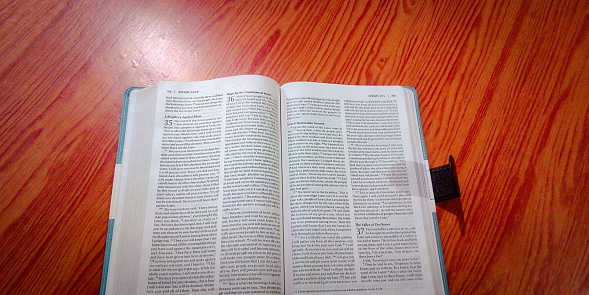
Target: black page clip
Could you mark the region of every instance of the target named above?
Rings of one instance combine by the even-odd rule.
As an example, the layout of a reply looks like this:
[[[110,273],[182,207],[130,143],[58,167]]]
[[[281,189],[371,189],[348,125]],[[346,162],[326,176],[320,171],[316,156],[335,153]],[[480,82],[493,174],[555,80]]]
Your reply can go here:
[[[448,164],[430,169],[435,201],[436,203],[460,197],[460,190],[456,171],[454,158],[450,155]]]

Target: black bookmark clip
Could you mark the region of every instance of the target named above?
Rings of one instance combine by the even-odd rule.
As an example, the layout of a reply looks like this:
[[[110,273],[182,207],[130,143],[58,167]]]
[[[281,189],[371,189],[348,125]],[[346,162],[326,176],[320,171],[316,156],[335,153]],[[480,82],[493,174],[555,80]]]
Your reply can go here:
[[[460,197],[460,189],[459,187],[454,158],[450,155],[448,164],[430,169],[435,201],[436,203]]]

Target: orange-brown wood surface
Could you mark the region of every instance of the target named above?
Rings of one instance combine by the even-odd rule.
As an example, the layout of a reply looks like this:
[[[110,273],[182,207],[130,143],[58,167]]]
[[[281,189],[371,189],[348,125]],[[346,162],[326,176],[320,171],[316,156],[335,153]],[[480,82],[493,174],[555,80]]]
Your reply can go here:
[[[450,292],[454,294],[589,294],[589,1],[551,1],[529,0],[499,1],[226,1],[81,1],[14,0],[0,3],[0,294],[98,294],[100,284],[123,92],[129,86],[148,86],[163,80],[201,80],[240,74],[262,74],[282,83],[299,80],[346,84],[407,85],[417,88],[430,166],[446,164],[448,154],[455,155],[463,197],[438,205],[438,218]]]

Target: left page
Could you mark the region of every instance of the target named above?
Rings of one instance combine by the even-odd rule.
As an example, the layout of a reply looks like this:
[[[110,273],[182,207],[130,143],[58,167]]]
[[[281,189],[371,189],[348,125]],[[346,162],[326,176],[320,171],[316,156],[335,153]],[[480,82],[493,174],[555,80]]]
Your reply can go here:
[[[106,289],[106,294],[233,294],[238,293],[263,294],[282,293],[283,285],[280,149],[279,87],[272,79],[259,76],[239,76],[199,82],[162,82],[156,86],[133,92],[130,96],[125,142],[119,187]]]

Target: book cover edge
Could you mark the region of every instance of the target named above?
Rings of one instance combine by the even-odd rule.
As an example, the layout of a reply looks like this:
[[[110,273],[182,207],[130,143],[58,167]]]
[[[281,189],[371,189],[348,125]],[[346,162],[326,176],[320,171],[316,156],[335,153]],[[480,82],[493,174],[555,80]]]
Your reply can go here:
[[[100,290],[99,294],[104,295],[106,291],[106,285],[107,281],[111,250],[114,225],[115,220],[114,218],[116,209],[114,209],[113,204],[117,197],[117,191],[114,186],[116,181],[119,176],[119,169],[117,169],[122,163],[123,151],[126,128],[130,93],[134,90],[142,89],[144,87],[129,87],[124,94],[120,123],[119,134],[115,167],[115,172],[113,178],[113,190],[111,194],[111,203],[108,222],[104,257]]]
[[[432,217],[434,225],[434,229],[436,238],[437,249],[439,260],[441,272],[442,279],[444,287],[444,294],[450,294],[448,285],[444,259],[443,254],[439,229],[436,212],[432,212]],[[420,135],[420,139],[422,148],[423,156],[426,161],[428,160],[426,149],[420,112],[419,105],[418,97],[416,89],[410,86],[403,86],[405,89],[410,90],[413,94],[414,99],[415,103],[416,113],[418,125],[418,130]]]

